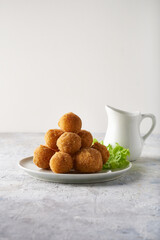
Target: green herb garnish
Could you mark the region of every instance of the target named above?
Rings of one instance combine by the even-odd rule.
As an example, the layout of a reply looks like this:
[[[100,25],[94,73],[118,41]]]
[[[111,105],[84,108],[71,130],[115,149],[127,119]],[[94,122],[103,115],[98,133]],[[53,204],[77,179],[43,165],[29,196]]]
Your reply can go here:
[[[116,144],[114,148],[110,143],[107,147],[108,150],[110,154],[110,156],[107,162],[103,165],[103,169],[111,169],[126,168],[129,164],[130,163],[127,159],[127,155],[128,157],[130,154],[129,149],[124,148],[117,143]],[[93,145],[96,142],[98,142],[97,139],[94,139],[93,141]],[[102,144],[103,144],[103,141],[99,142]]]

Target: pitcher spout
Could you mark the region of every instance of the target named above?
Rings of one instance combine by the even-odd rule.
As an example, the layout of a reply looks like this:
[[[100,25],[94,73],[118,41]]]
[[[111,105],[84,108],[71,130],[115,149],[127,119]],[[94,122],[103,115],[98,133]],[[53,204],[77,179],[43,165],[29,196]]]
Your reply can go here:
[[[108,110],[112,110],[114,112],[120,113],[126,115],[135,116],[140,114],[140,112],[138,111],[130,112],[115,108],[109,105],[106,105],[105,108],[108,113]]]

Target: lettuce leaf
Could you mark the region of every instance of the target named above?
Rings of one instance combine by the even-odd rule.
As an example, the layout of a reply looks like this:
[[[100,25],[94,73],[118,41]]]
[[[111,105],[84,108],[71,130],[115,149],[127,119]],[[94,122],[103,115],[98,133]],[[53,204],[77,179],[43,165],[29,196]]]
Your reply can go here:
[[[127,155],[128,157],[130,154],[129,149],[124,148],[117,143],[116,144],[114,148],[110,143],[107,147],[108,150],[110,154],[110,156],[107,162],[103,165],[103,169],[113,169],[126,168],[129,164],[130,163],[127,159]],[[95,139],[93,140],[93,144],[99,140]],[[103,141],[99,142],[102,144],[103,144]]]

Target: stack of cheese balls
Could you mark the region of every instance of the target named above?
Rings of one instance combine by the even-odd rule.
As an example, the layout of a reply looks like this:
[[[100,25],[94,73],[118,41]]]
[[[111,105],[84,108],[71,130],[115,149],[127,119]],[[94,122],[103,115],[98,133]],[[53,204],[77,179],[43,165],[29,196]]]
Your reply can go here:
[[[99,172],[102,168],[103,164],[108,160],[109,156],[109,152],[105,146],[97,142],[92,145],[93,139],[91,133],[85,130],[81,130],[82,125],[82,121],[78,116],[71,112],[66,114],[61,117],[58,123],[60,129],[51,129],[46,132],[45,137],[46,146],[40,145],[34,152],[33,162],[39,167],[44,169],[48,169],[50,168],[53,172],[58,173],[68,173],[73,169],[81,173],[90,173]]]

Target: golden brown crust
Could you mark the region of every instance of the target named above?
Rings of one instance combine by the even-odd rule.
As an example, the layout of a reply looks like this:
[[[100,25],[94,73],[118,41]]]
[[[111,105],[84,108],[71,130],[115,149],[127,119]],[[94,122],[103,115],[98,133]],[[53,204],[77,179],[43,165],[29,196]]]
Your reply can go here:
[[[57,154],[56,152],[52,158],[51,157],[50,163],[50,167],[53,172],[58,173],[68,173],[73,167],[73,162],[72,158],[69,154],[61,152],[57,152]]]
[[[58,123],[59,127],[65,132],[71,132],[78,133],[80,131],[82,126],[82,122],[80,118],[75,114],[71,112],[69,113],[67,113],[63,115],[60,119]]]
[[[102,159],[102,157],[99,151],[95,149],[91,148],[82,148],[74,157],[74,167],[78,172],[85,173],[90,173],[99,172],[102,168],[103,164]]]
[[[58,139],[64,132],[60,129],[51,129],[47,131],[45,135],[45,139],[46,145],[50,148],[55,150],[58,151],[58,147],[57,147],[56,143]]]
[[[92,135],[89,131],[83,130],[81,130],[78,134],[81,138],[81,146],[82,148],[89,147],[92,145],[93,139]]]
[[[39,146],[39,147],[35,149],[34,154],[33,160],[34,164],[40,168],[47,169],[49,168],[49,162],[51,158],[55,153],[55,151],[54,150],[42,145]]]
[[[62,134],[57,141],[57,145],[60,151],[63,152],[67,153],[72,155],[73,154],[79,150],[81,146],[81,138],[75,133],[70,132],[66,132]]]
[[[92,148],[96,149],[100,152],[102,156],[103,164],[104,164],[108,161],[109,157],[109,150],[108,152],[107,147],[97,142],[96,141],[92,147]]]

